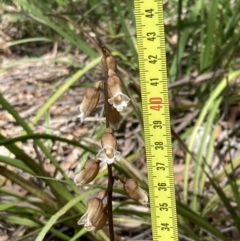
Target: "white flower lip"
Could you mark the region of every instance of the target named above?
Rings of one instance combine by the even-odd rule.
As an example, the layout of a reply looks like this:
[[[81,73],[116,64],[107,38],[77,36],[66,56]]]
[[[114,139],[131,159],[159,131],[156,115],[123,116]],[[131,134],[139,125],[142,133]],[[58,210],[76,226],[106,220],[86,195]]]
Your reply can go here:
[[[113,105],[114,108],[119,112],[121,112],[126,106],[127,108],[128,103],[130,100],[130,99],[127,95],[123,95],[125,94],[118,92],[120,93],[116,93],[113,97],[108,99],[109,104]],[[120,101],[116,101],[115,99],[119,96],[120,96]]]
[[[140,197],[139,202],[143,205],[147,205],[148,203],[148,195],[144,190],[139,187],[139,190],[141,198]]]
[[[90,224],[91,226],[91,222],[88,217],[89,209],[80,219],[77,224],[80,225],[84,225],[88,223],[88,226]]]
[[[85,184],[85,181],[83,179],[83,172],[80,172],[80,173],[76,175],[74,179],[74,184],[75,182],[76,186],[81,186]]]
[[[78,116],[78,117],[80,120],[82,124],[85,118],[84,112],[83,111],[81,105],[77,106],[79,107],[80,113]]]
[[[89,217],[89,211],[87,211],[80,219],[77,224],[80,225],[84,225],[84,227],[87,231],[91,231],[92,232],[95,234],[97,230],[96,229],[92,223]]]
[[[120,155],[121,157],[120,152],[116,151],[113,147],[109,146],[106,146],[100,150],[96,156],[97,159],[102,161],[110,165],[111,164],[115,162],[115,161],[119,161]],[[112,149],[114,154],[112,158],[110,158],[107,156],[105,151],[107,148]]]

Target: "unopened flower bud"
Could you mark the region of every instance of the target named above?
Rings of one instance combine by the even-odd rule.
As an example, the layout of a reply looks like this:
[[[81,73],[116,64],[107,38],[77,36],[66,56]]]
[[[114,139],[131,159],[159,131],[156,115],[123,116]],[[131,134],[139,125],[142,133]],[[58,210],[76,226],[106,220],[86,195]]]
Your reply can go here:
[[[106,73],[107,73],[109,69],[111,69],[115,71],[116,69],[116,61],[114,57],[110,54],[105,57],[103,56],[101,60],[102,68],[103,72]]]
[[[107,220],[107,214],[105,210],[104,206],[101,199],[97,197],[93,198],[88,201],[87,209],[86,213],[82,216],[78,222],[78,225],[84,225],[84,228],[88,231],[90,231],[94,233],[94,234],[99,230],[103,228]]]
[[[119,77],[117,76],[113,70],[109,69],[108,74],[108,81],[107,79],[108,91],[109,98],[108,100],[109,104],[113,105],[114,109],[115,107],[118,112],[122,111],[124,107],[125,108],[130,100],[128,96],[124,95],[122,92],[121,85],[121,81]]]
[[[113,133],[113,130],[109,127],[108,127],[105,132],[102,136],[101,140],[101,144],[102,148],[97,155],[96,158],[102,161],[108,163],[106,164],[111,164],[120,157],[120,152],[117,151],[117,141]]]
[[[75,176],[74,181],[75,182],[77,186],[81,186],[89,183],[95,179],[99,172],[100,167],[99,166],[100,161],[98,160],[88,159],[90,160],[87,160],[84,167],[80,172],[80,173]]]
[[[98,81],[93,88],[87,88],[84,93],[84,97],[82,102],[80,106],[79,107],[80,111],[80,115],[78,116],[81,120],[81,122],[83,122],[85,117],[89,116],[95,109],[98,103],[100,96],[100,90],[99,92],[101,81]]]
[[[128,179],[123,183],[123,187],[129,197],[133,199],[134,201],[138,202],[143,205],[146,205],[148,202],[148,196],[146,192],[138,186],[138,184],[136,180],[132,179]]]

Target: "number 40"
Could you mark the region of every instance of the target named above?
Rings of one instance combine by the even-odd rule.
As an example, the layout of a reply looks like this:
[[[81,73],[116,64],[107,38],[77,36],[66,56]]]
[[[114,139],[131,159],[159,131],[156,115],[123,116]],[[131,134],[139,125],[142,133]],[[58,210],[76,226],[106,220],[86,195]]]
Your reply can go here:
[[[162,98],[158,97],[153,97],[149,99],[149,103],[154,105],[150,105],[150,109],[158,111],[161,111],[159,110],[163,107],[160,105],[162,102]]]

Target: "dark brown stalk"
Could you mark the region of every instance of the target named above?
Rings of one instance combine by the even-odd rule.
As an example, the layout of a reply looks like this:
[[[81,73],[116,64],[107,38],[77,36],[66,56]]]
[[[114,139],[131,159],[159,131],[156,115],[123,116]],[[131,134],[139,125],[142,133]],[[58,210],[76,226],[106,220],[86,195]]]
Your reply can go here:
[[[107,165],[108,169],[108,185],[107,190],[108,216],[109,231],[110,241],[114,241],[115,240],[114,237],[113,220],[112,203],[112,192],[113,184],[114,180],[112,174],[112,165]],[[110,127],[109,126],[109,112],[108,93],[108,89],[107,82],[108,78],[107,73],[105,73],[104,90],[105,107],[106,123],[106,128]],[[106,57],[104,53],[103,53],[105,58],[104,59],[106,63]]]
[[[108,165],[108,186],[107,191],[108,197],[107,195],[108,199],[108,215],[109,231],[110,241],[114,241],[115,240],[114,237],[113,220],[112,205],[112,189],[113,185],[112,170],[112,165]]]

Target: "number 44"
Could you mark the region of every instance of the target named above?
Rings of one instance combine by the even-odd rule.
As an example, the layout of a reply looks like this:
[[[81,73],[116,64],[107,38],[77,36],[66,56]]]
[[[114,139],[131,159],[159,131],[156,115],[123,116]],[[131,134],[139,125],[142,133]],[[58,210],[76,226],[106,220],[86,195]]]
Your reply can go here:
[[[146,17],[151,18],[154,16],[153,11],[155,10],[151,9],[147,9],[146,11],[145,9],[145,13],[148,13],[144,16]]]

